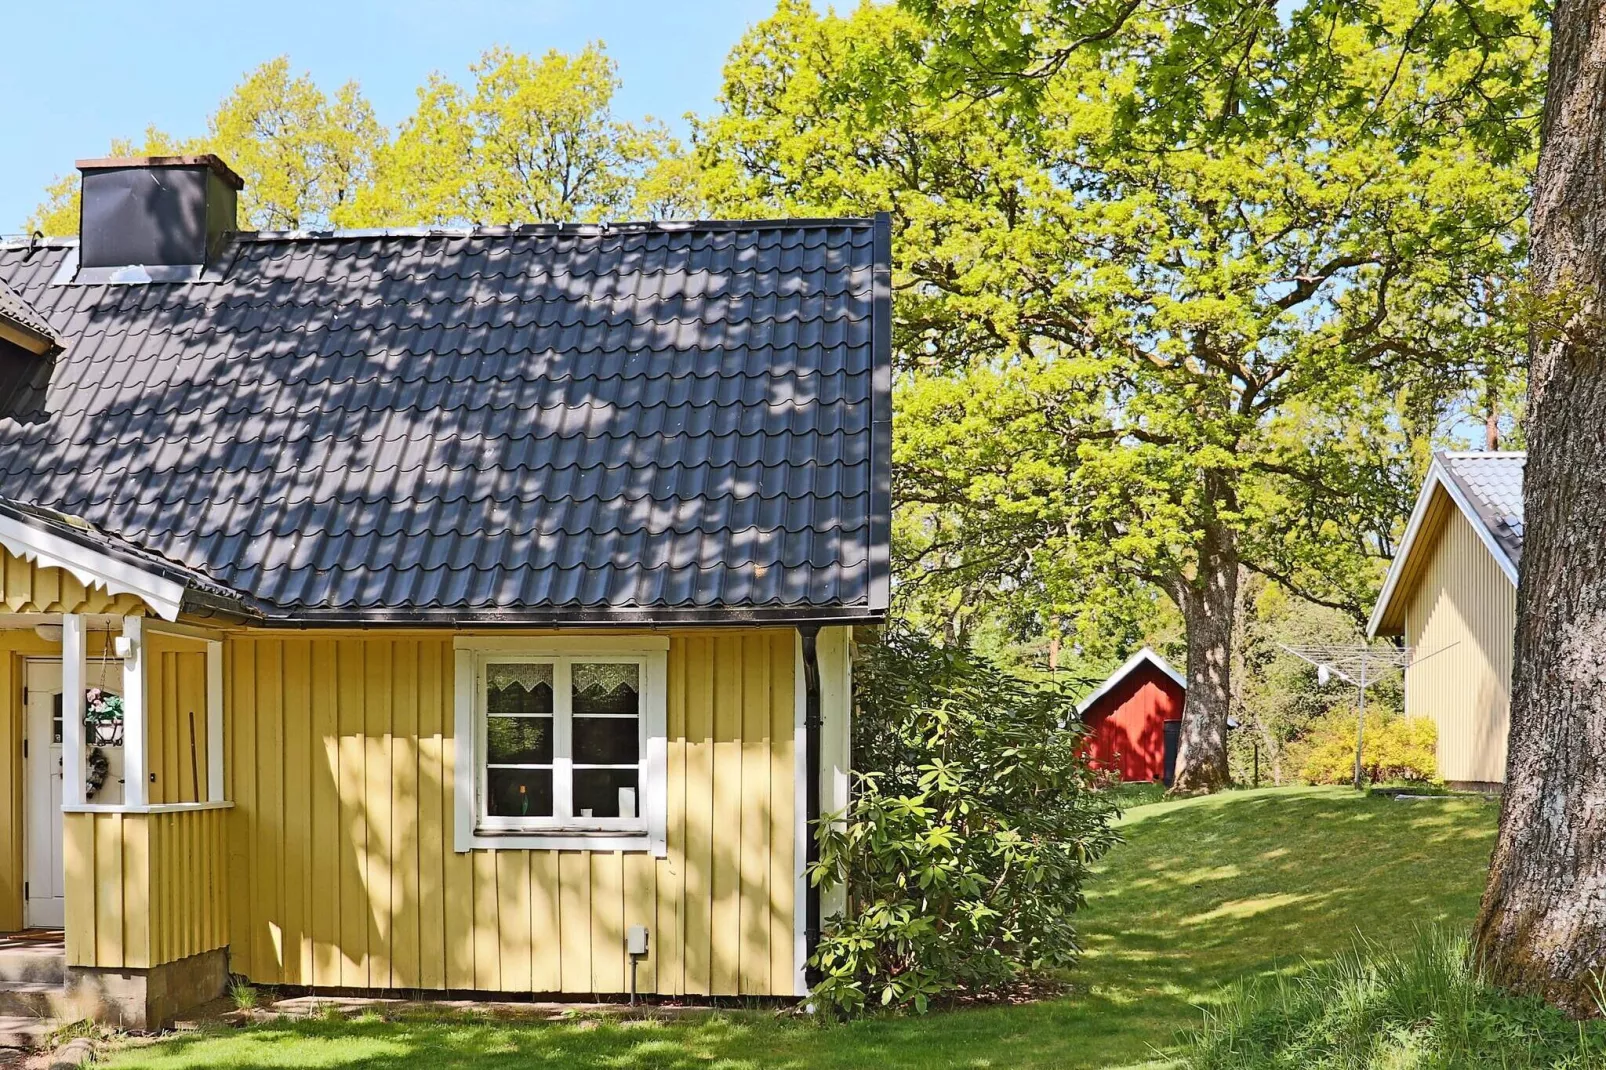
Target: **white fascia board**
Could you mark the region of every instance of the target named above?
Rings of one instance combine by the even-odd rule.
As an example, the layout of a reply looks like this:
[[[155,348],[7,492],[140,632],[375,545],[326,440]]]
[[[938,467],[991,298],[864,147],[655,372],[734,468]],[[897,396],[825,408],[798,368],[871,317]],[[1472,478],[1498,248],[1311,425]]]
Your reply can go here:
[[[87,586],[102,588],[110,594],[128,593],[139,598],[163,619],[173,622],[179,616],[185,584],[152,573],[120,559],[49,532],[45,532],[7,516],[0,516],[0,545],[15,555],[34,562],[39,566],[65,569]]]
[[[1140,665],[1146,662],[1154,666],[1185,691],[1187,686],[1186,679],[1171,666],[1163,657],[1146,645],[1126,661],[1123,665],[1110,675],[1100,687],[1081,701],[1076,708],[1078,715],[1082,714],[1098,700],[1108,693]]]
[[[1435,490],[1441,487],[1465,517],[1485,547],[1514,587],[1518,584],[1518,567],[1508,556],[1454,479],[1435,456],[1413,510],[1403,538],[1389,569],[1376,604],[1367,624],[1367,638],[1375,638],[1385,615],[1395,596],[1401,576],[1418,540]]]

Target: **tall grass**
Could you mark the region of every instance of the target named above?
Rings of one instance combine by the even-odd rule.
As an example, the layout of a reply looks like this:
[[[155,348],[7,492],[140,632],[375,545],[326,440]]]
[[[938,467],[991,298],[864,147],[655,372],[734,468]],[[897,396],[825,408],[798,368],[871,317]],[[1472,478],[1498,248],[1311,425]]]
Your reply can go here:
[[[1184,1040],[1183,1065],[1192,1070],[1575,1070],[1606,1067],[1606,1022],[1575,1022],[1540,1001],[1506,996],[1483,981],[1470,963],[1466,936],[1432,929],[1398,952],[1363,943],[1335,960],[1266,981],[1238,985],[1221,1005],[1206,1012],[1204,1026]]]

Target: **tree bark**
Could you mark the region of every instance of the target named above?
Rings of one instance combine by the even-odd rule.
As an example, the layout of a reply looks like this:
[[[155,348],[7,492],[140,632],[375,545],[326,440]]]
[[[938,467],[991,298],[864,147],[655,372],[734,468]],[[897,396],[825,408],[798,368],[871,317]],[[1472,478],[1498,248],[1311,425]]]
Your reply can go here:
[[[1577,1015],[1599,1014],[1591,974],[1606,967],[1606,539],[1606,363],[1600,319],[1606,293],[1606,0],[1564,0],[1556,7],[1543,134],[1533,213],[1533,279],[1540,307],[1565,323],[1536,327],[1530,338],[1529,452],[1525,477],[1526,533],[1519,594],[1507,780],[1490,878],[1474,934],[1478,958],[1494,982],[1514,991],[1541,997]]]
[[[1181,603],[1188,639],[1187,688],[1172,792],[1212,792],[1230,784],[1226,736],[1228,715],[1232,700],[1231,677],[1231,653],[1239,574],[1239,561],[1235,535],[1228,526],[1213,518],[1204,525],[1195,578],[1181,585]]]

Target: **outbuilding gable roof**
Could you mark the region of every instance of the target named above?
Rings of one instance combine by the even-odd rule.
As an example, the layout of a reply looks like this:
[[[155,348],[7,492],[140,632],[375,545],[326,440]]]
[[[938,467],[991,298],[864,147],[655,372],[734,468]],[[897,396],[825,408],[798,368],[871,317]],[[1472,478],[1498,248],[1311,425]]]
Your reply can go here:
[[[1445,498],[1464,515],[1505,576],[1515,586],[1518,581],[1525,527],[1523,504],[1523,469],[1527,458],[1524,452],[1439,452],[1433,460],[1368,625],[1368,635],[1397,634],[1403,626],[1401,615],[1418,552],[1425,552],[1435,508]]]
[[[0,496],[69,515],[258,602],[269,617],[304,620],[670,621],[704,619],[874,619],[887,607],[890,448],[890,229],[881,219],[238,235],[197,282],[77,285],[73,242],[0,245],[0,277],[60,335],[66,349],[0,403]]]
[[[1083,714],[1099,700],[1119,686],[1121,682],[1143,665],[1149,665],[1158,670],[1185,691],[1187,686],[1186,679],[1172,667],[1165,658],[1146,645],[1133,655],[1117,669],[1095,690],[1078,703],[1076,708],[1079,715]]]

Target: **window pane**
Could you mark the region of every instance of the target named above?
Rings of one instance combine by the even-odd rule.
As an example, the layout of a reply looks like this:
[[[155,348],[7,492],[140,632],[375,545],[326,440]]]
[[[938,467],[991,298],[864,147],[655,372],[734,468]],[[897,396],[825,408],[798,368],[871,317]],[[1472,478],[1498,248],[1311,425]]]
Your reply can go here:
[[[487,774],[487,811],[490,816],[503,817],[551,817],[553,812],[552,770],[488,769]]]
[[[638,722],[636,718],[599,718],[575,717],[573,724],[573,761],[584,764],[636,764],[639,760],[639,745]]]
[[[638,664],[578,663],[571,665],[573,712],[577,714],[636,714],[639,710],[639,680],[640,668]]]
[[[583,819],[584,811],[590,809],[592,817],[637,817],[640,813],[638,770],[632,769],[577,769],[573,770],[574,813],[576,818]],[[629,789],[636,794],[635,813],[620,813],[620,788]]]
[[[487,719],[487,761],[492,764],[550,764],[553,760],[553,720],[549,717],[506,717],[492,716]]]
[[[487,666],[487,710],[491,713],[524,713],[551,714],[553,710],[553,665],[538,663],[500,663]]]

